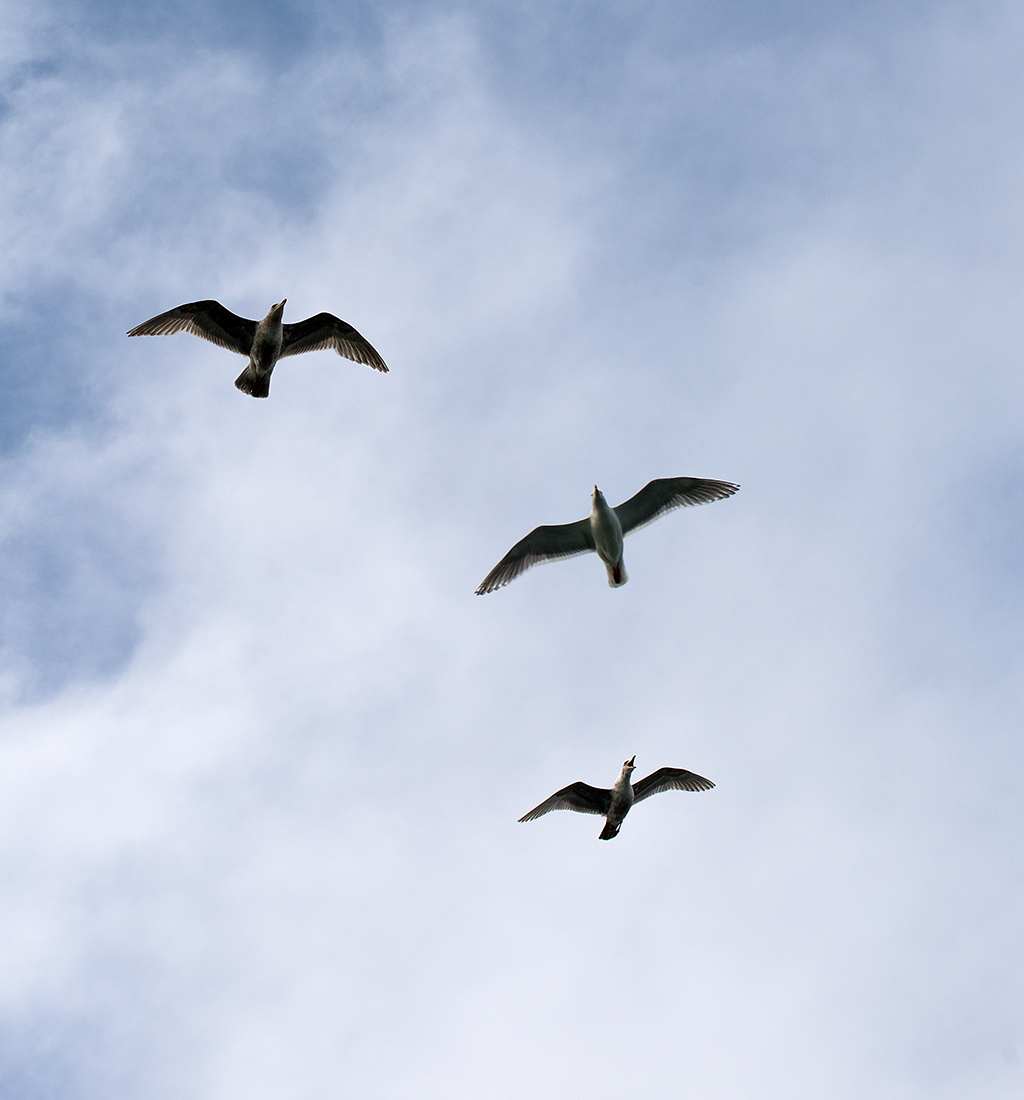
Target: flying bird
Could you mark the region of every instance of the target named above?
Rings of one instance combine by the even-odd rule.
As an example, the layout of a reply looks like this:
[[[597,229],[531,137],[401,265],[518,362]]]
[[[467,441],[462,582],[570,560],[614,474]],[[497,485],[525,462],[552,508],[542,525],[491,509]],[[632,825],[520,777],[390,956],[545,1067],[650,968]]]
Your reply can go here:
[[[698,505],[726,498],[738,491],[738,484],[710,479],[679,477],[653,480],[631,498],[615,508],[610,507],[596,484],[592,494],[592,510],[588,518],[570,524],[539,526],[514,546],[486,577],[476,591],[478,596],[505,586],[535,564],[595,551],[606,566],[609,586],[617,588],[629,580],[623,562],[623,537],[651,523],[662,515],[678,507]]]
[[[270,377],[279,359],[306,352],[332,348],[341,356],[387,373],[388,367],[374,348],[355,328],[329,313],[322,312],[294,324],[282,324],[285,299],[272,307],[262,321],[257,322],[236,315],[212,299],[184,304],[150,319],[129,331],[128,336],[167,335],[185,331],[247,357],[250,362],[235,381],[236,388],[253,397],[265,398],[269,395]]]
[[[661,768],[632,785],[630,776],[635,769],[635,755],[623,763],[620,776],[611,789],[596,788],[582,782],[573,783],[563,788],[520,818],[520,822],[531,821],[553,810],[567,810],[604,816],[606,820],[599,838],[607,841],[617,836],[623,820],[635,803],[666,790],[706,791],[716,786],[713,782],[687,770],[668,767]]]

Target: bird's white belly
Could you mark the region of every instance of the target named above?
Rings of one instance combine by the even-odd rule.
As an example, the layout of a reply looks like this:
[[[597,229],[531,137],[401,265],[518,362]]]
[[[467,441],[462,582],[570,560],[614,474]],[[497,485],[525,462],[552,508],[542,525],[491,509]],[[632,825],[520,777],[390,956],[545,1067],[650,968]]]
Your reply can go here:
[[[604,562],[613,565],[621,560],[623,549],[623,537],[620,523],[614,511],[609,508],[602,508],[592,512],[590,519],[596,552]]]

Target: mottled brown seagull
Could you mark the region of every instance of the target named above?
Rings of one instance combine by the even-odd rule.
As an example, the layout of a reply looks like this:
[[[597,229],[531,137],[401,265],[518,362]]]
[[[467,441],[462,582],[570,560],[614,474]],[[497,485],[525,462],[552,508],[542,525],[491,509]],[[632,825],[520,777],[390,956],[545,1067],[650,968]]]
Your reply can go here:
[[[661,768],[635,783],[631,784],[631,775],[635,768],[635,755],[623,763],[620,776],[611,789],[596,788],[582,782],[577,782],[563,788],[522,817],[519,822],[529,821],[555,810],[566,810],[603,816],[607,819],[599,838],[608,841],[617,835],[624,819],[634,804],[660,792],[670,790],[705,791],[713,788],[715,783],[687,770],[668,767]]]
[[[609,586],[617,588],[629,580],[623,562],[623,537],[649,524],[667,512],[679,507],[698,505],[726,498],[738,491],[740,485],[717,480],[687,477],[655,479],[631,498],[615,508],[610,507],[601,491],[594,485],[590,516],[575,523],[537,527],[513,547],[483,581],[476,591],[477,596],[489,593],[509,583],[535,564],[595,551],[606,566]]]
[[[341,356],[383,372],[389,371],[386,364],[374,348],[355,328],[329,313],[322,312],[294,324],[281,324],[286,299],[271,307],[264,319],[258,322],[238,316],[213,299],[184,304],[150,319],[129,331],[128,336],[167,335],[185,331],[249,358],[247,366],[235,381],[235,386],[252,397],[265,398],[269,395],[270,377],[279,359],[300,353],[332,348]]]

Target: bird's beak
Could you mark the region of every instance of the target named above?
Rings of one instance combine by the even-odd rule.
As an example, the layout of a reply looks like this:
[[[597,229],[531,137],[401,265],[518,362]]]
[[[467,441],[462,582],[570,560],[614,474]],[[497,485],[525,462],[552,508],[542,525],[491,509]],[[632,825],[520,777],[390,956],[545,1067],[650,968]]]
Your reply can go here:
[[[634,767],[635,755],[635,754],[626,762],[627,766]]]

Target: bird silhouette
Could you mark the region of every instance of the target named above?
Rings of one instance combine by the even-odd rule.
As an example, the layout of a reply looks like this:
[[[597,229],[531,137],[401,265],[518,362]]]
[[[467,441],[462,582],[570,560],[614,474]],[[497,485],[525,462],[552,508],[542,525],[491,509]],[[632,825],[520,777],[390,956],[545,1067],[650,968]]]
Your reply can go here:
[[[519,823],[529,821],[555,810],[567,810],[605,816],[605,824],[599,836],[601,840],[609,840],[617,836],[622,822],[634,804],[665,790],[707,791],[716,785],[709,780],[685,769],[663,767],[635,783],[631,784],[631,775],[635,768],[635,755],[623,763],[620,776],[611,789],[596,788],[582,782],[573,783],[561,789],[519,819]]]
[[[623,559],[623,538],[675,508],[702,504],[726,498],[738,491],[738,484],[710,479],[680,477],[653,480],[631,498],[613,509],[608,505],[602,492],[594,485],[590,516],[575,523],[537,527],[515,545],[485,578],[476,591],[477,596],[489,593],[509,583],[534,565],[594,551],[605,564],[610,587],[620,587],[628,581]]]
[[[265,398],[269,395],[270,377],[279,359],[306,352],[332,348],[341,356],[383,372],[389,371],[386,364],[369,342],[352,326],[325,311],[295,324],[282,324],[285,299],[271,307],[266,316],[259,322],[238,316],[216,301],[207,300],[184,304],[150,319],[129,331],[128,336],[167,335],[185,331],[249,358],[249,363],[235,381],[235,386],[252,397]]]

